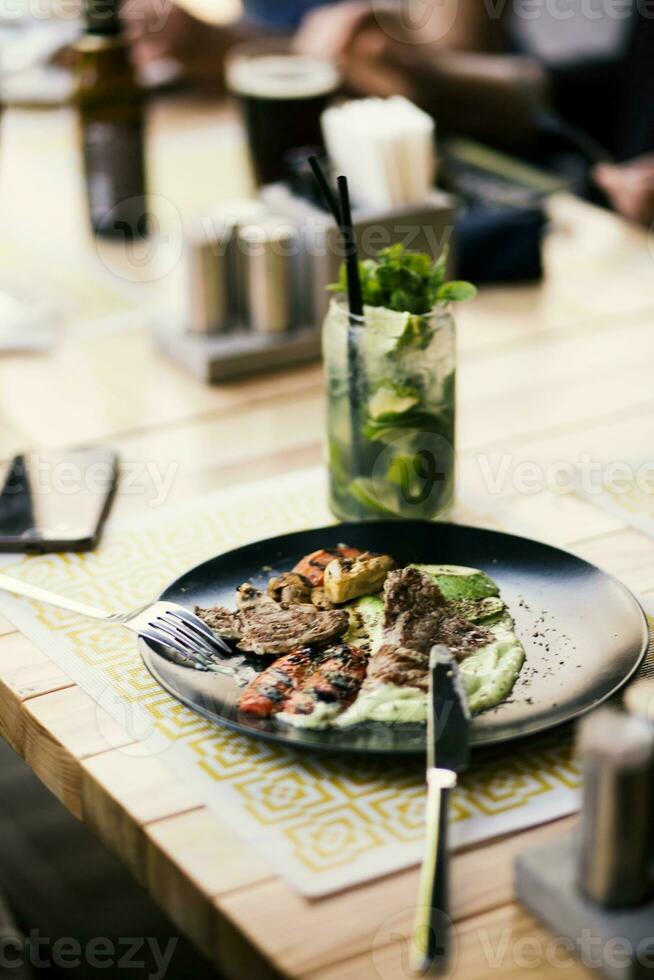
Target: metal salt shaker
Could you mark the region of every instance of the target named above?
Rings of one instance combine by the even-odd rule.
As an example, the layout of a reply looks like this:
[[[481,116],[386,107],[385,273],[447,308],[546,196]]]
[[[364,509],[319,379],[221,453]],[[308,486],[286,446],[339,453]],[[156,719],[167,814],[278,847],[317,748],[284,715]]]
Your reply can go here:
[[[214,334],[228,329],[231,314],[229,294],[230,262],[230,247],[234,234],[233,226],[229,221],[206,218],[187,234],[186,245],[186,264],[188,308],[187,330],[199,334]]]
[[[296,280],[295,271],[298,258],[299,244],[297,230],[284,219],[270,218],[241,228],[239,236],[239,261],[244,271],[244,286],[246,313],[246,320],[251,330],[259,334],[278,335],[288,332],[294,326],[296,301]]]
[[[204,334],[221,333],[231,327],[240,325],[245,317],[244,273],[237,245],[240,228],[265,216],[266,208],[260,200],[233,200],[227,205],[209,210],[198,220],[186,237],[187,290],[188,300],[188,328],[190,332]]]
[[[597,710],[583,720],[579,727],[578,748],[583,768],[583,790],[579,866],[579,885],[583,894],[597,905],[607,908],[634,906],[648,899],[653,891],[650,863],[652,823],[654,819],[654,795],[651,790],[651,776],[654,763],[654,732],[645,719],[608,707]]]

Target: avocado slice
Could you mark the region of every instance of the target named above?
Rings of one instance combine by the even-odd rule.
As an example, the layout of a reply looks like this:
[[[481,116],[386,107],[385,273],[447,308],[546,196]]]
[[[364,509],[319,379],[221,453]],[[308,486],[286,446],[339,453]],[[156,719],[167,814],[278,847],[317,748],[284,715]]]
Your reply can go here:
[[[462,600],[470,600],[475,601],[494,596],[499,596],[499,588],[487,574],[479,570],[463,566],[447,565],[433,565],[416,563],[411,566],[416,568],[429,576],[440,589],[445,599],[449,601]]]

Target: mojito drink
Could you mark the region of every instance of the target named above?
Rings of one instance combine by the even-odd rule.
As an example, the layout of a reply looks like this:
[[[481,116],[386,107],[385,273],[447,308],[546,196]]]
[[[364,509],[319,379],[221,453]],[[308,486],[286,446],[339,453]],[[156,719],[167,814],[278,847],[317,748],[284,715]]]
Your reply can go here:
[[[453,318],[446,303],[438,303],[427,313],[414,313],[366,304],[362,317],[352,317],[344,301],[333,299],[323,326],[323,353],[327,391],[327,436],[331,510],[340,520],[433,519],[446,517],[453,500],[455,472],[455,332]]]

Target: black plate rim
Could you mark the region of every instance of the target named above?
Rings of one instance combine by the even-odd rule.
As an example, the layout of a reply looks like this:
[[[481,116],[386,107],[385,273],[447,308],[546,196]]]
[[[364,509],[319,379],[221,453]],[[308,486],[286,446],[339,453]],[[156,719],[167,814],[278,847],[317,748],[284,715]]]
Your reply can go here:
[[[616,695],[634,677],[646,657],[650,642],[649,626],[644,609],[634,593],[615,576],[571,551],[530,537],[456,522],[415,521],[401,522],[423,528],[446,527],[458,528],[491,538],[510,539],[515,542],[529,542],[555,554],[563,554],[612,582],[631,603],[640,620],[641,630],[641,648],[629,672],[607,692],[587,705],[570,711],[567,715],[557,717],[548,722],[526,727],[521,731],[508,734],[500,732],[494,736],[486,736],[479,742],[471,729],[471,748],[478,748],[509,743],[557,728],[585,715]],[[138,646],[144,664],[155,681],[175,699],[214,724],[248,736],[279,744],[294,751],[374,756],[387,754],[388,750],[372,746],[355,748],[329,743],[306,744],[289,741],[282,730],[256,730],[241,724],[236,720],[214,714],[181,695],[158,675],[153,663],[160,656],[143,637],[138,637]],[[286,540],[308,533],[319,534],[341,528],[346,536],[348,528],[359,529],[364,522],[343,522],[302,529],[248,542],[224,552],[219,552],[188,569],[165,586],[155,601],[166,600],[166,593],[176,588],[183,579],[220,558],[227,558],[235,553],[270,545],[282,538]],[[393,748],[393,755],[398,757],[415,756],[425,752],[409,748]],[[396,521],[365,521],[367,528],[382,528],[400,523]],[[374,726],[386,723],[373,722]]]

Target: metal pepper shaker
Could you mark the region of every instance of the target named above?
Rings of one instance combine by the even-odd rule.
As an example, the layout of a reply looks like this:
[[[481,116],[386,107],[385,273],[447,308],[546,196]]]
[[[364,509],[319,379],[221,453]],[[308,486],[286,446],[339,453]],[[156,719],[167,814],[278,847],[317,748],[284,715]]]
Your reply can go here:
[[[626,710],[631,714],[641,718],[649,725],[650,730],[654,732],[654,676],[640,678],[641,679],[629,685],[625,692],[623,700]],[[650,844],[649,857],[651,873],[654,880],[654,818],[650,824]],[[654,813],[654,761],[653,759],[650,772],[650,782],[651,812]]]
[[[277,335],[290,331],[294,325],[296,305],[296,273],[299,250],[297,230],[284,219],[271,218],[242,227],[239,236],[240,263],[244,271],[244,288],[247,322],[253,333]]]
[[[185,246],[188,307],[187,329],[192,333],[203,334],[220,333],[229,327],[231,314],[229,292],[230,266],[230,248],[234,233],[233,224],[224,220],[202,221],[188,233]]]
[[[579,725],[578,748],[583,768],[583,796],[578,874],[580,889],[589,900],[604,908],[617,908],[637,905],[648,899],[654,890],[649,863],[651,851],[651,829],[654,818],[654,796],[651,791],[651,775],[654,762],[654,731],[644,719],[609,707],[593,712]]]
[[[266,214],[266,207],[258,200],[236,200],[227,205],[208,210],[186,234],[186,260],[188,311],[187,329],[192,333],[211,334],[220,333],[230,328],[242,325],[246,307],[244,276],[238,245],[239,230],[244,226],[261,218]]]

